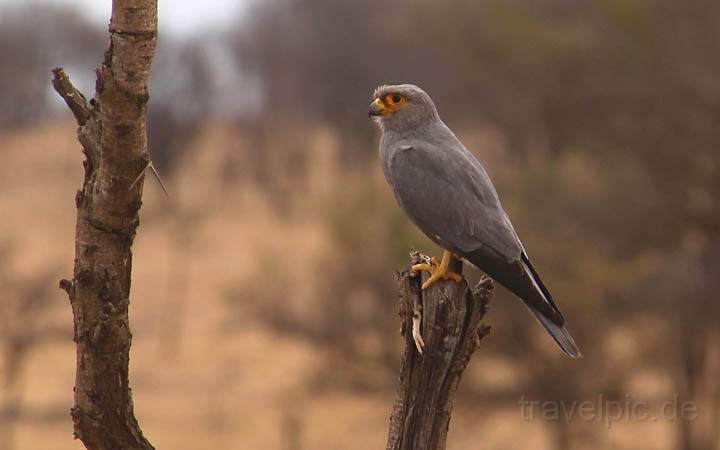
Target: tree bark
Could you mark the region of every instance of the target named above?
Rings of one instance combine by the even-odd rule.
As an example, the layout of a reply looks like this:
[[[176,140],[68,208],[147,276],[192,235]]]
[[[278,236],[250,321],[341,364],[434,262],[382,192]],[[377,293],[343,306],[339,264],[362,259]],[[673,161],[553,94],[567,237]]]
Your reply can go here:
[[[143,182],[133,183],[145,169],[149,161],[146,132],[147,86],[150,66],[155,50],[157,31],[157,0],[113,0],[110,27],[110,43],[103,62],[97,71],[95,98],[87,103],[84,96],[73,86],[61,68],[54,69],[53,85],[69,106],[79,124],[78,137],[85,155],[83,184],[76,196],[75,264],[72,280],[61,280],[60,286],[68,293],[74,316],[74,338],[77,348],[77,363],[72,414],[75,435],[89,450],[116,449],[153,449],[152,445],[144,438],[134,414],[128,375],[129,353],[131,342],[128,312],[132,259],[131,248],[139,221]]]
[[[493,282],[485,276],[472,292],[465,281],[439,281],[425,291],[420,290],[421,276],[406,270],[399,275],[400,311],[405,347],[395,403],[391,414],[387,450],[444,450],[454,399],[461,377],[480,341],[491,329],[481,323],[493,294]],[[418,351],[412,335],[413,322],[421,316],[420,328],[424,344],[422,356]],[[454,259],[450,268],[460,274],[463,265]],[[422,256],[417,254],[413,256],[413,265],[421,260]]]

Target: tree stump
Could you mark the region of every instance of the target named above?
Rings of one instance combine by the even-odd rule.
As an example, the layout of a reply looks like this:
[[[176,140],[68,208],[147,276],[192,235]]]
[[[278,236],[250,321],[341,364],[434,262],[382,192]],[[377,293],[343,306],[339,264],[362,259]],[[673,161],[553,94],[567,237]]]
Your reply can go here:
[[[444,450],[452,410],[454,397],[464,370],[482,338],[490,332],[490,327],[481,323],[493,294],[493,281],[484,276],[473,290],[469,289],[466,281],[457,282],[450,280],[437,282],[424,291],[420,289],[423,275],[410,273],[409,269],[399,273],[400,313],[402,320],[402,333],[405,345],[395,403],[391,414],[387,450]],[[424,347],[413,338],[413,326],[421,332]],[[462,263],[453,259],[451,269],[457,273],[462,273]],[[425,257],[416,252],[412,257],[412,265],[421,262]]]

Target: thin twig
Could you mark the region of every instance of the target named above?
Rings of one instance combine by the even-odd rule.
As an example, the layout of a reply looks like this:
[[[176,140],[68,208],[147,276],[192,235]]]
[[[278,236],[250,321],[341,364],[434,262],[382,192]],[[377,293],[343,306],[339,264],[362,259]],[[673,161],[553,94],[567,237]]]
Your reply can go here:
[[[129,186],[128,190],[131,190],[143,176],[148,168],[150,168],[156,179],[160,185],[163,191],[168,198],[170,197],[169,194],[152,161],[149,161],[134,181]]]

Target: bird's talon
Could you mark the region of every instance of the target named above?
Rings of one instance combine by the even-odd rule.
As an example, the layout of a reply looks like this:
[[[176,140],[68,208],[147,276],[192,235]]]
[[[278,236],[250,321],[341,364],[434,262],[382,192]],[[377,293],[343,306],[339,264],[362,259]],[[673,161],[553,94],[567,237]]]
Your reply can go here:
[[[411,271],[413,272],[424,271],[430,272],[432,273],[435,269],[435,267],[430,265],[431,264],[419,263],[421,264],[416,264],[411,267]]]
[[[459,282],[463,281],[463,276],[459,274],[452,272],[447,272],[447,273],[443,279],[450,279],[454,281]]]
[[[452,253],[445,251],[441,261],[434,257],[432,257],[429,264],[422,263],[413,265],[411,268],[411,272],[425,271],[430,273],[430,277],[422,284],[421,288],[425,290],[440,279],[447,280],[452,280],[459,282],[463,280],[462,275],[450,271],[449,268]]]

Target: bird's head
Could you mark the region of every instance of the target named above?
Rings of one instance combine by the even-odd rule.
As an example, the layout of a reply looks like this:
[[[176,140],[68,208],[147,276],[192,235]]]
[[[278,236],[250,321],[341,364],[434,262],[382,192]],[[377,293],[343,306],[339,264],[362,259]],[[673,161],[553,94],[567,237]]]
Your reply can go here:
[[[415,128],[431,121],[437,120],[438,114],[434,104],[429,95],[417,86],[410,84],[402,84],[400,85],[384,85],[377,88],[373,94],[374,98],[369,107],[368,113],[379,125],[385,131],[389,130],[398,131]]]

